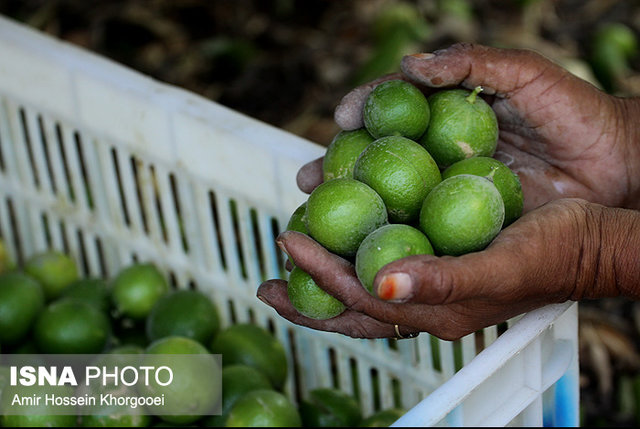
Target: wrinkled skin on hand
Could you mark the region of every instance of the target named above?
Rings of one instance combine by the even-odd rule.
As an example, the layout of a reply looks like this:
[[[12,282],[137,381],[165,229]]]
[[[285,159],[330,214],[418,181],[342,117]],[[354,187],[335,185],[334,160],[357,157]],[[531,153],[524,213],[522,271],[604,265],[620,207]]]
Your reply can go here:
[[[402,335],[426,331],[444,339],[455,339],[522,313],[551,303],[622,295],[632,299],[640,299],[640,259],[640,213],[635,210],[640,204],[640,105],[638,100],[615,98],[604,93],[532,51],[506,50],[459,43],[439,52],[404,57],[401,74],[388,76],[356,89],[345,96],[335,112],[335,120],[344,130],[362,127],[362,106],[367,95],[376,84],[391,78],[406,79],[421,87],[427,94],[435,88],[459,86],[470,89],[480,85],[496,113],[500,129],[497,157],[520,175],[525,199],[524,215],[498,235],[485,250],[457,257],[413,256],[387,264],[376,276],[373,297],[360,284],[350,262],[331,254],[310,238],[300,233],[284,232],[277,240],[282,249],[324,289],[345,303],[349,310],[336,318],[320,321],[303,317],[292,308],[286,295],[286,281],[270,280],[258,287],[258,297],[276,309],[278,313],[294,323],[360,338],[395,337],[394,325],[399,324]],[[301,167],[297,177],[298,187],[309,194],[322,180],[322,158]]]

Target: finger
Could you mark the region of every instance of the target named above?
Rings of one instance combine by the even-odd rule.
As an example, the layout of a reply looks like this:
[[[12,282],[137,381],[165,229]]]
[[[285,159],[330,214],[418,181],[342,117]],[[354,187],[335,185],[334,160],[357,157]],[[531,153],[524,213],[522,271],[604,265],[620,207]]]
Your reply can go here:
[[[557,70],[550,61],[533,51],[512,49],[507,50],[466,43],[457,43],[446,49],[431,53],[417,54],[405,56],[401,62],[401,69],[408,77],[431,87],[462,86],[470,89],[479,86],[483,86],[483,93],[489,95],[507,96],[521,88],[546,72]]]
[[[257,296],[261,301],[274,308],[280,316],[295,324],[323,331],[340,333],[355,338],[395,338],[397,334],[395,326],[387,323],[381,322],[362,313],[347,309],[339,315],[329,319],[320,320],[309,318],[299,313],[292,305],[287,294],[287,283],[281,279],[267,280],[258,287]],[[398,326],[398,332],[404,337],[410,336],[416,330],[405,326]]]
[[[499,249],[495,251],[489,248],[484,251],[471,253],[457,257],[447,256],[438,257],[431,255],[416,255],[392,262],[381,269],[375,277],[373,289],[379,298],[386,301],[420,303],[431,305],[445,305],[472,299],[495,297],[516,291],[520,276],[519,265],[511,260],[509,254]]]
[[[385,81],[396,79],[404,79],[399,73],[393,73],[385,76],[357,87],[352,90],[344,96],[335,110],[334,115],[334,119],[338,126],[344,130],[354,130],[364,127],[363,118],[363,108],[367,97],[376,86]]]
[[[319,185],[323,182],[323,169],[322,165],[324,157],[320,157],[302,166],[298,172],[296,178],[297,185],[301,191],[309,194]]]

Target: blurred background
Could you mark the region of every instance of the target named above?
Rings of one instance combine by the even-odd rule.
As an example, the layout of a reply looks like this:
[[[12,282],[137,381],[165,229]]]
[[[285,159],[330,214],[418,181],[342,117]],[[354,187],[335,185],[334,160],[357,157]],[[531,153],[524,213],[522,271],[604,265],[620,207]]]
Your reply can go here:
[[[460,41],[481,43],[493,46],[534,49],[607,92],[624,97],[640,96],[640,0],[427,0],[405,1],[377,0],[43,0],[0,0],[0,13],[126,65],[159,80],[176,85],[322,145],[328,145],[338,129],[333,120],[333,110],[344,94],[357,85],[397,69],[402,55],[417,52],[430,52]],[[610,299],[580,305],[580,346],[582,421],[585,426],[637,426],[640,421],[640,304],[618,299]]]

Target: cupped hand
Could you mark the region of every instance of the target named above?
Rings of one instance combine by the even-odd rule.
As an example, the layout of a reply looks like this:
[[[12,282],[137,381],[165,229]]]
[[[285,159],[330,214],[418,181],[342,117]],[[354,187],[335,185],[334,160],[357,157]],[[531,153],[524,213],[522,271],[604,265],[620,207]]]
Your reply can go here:
[[[446,49],[429,54],[418,54],[404,57],[401,65],[402,73],[385,77],[357,88],[346,95],[335,111],[335,120],[342,129],[355,129],[363,126],[362,113],[365,98],[376,85],[385,80],[396,78],[406,79],[429,91],[438,88],[461,86],[470,89],[480,85],[496,113],[500,130],[496,157],[517,173],[522,183],[526,212],[547,202],[558,198],[575,197],[609,206],[632,208],[640,208],[640,176],[634,173],[640,170],[640,131],[637,123],[640,112],[639,101],[612,97],[533,51],[512,49],[500,49],[470,44],[457,44]],[[322,181],[321,159],[309,163],[298,172],[298,184],[303,191],[309,192]]]
[[[285,318],[294,323],[325,331],[337,332],[357,338],[396,337],[394,325],[398,325],[402,335],[425,331],[444,339],[456,339],[482,328],[503,322],[514,316],[548,304],[581,299],[616,295],[621,292],[616,288],[615,269],[604,262],[613,255],[601,251],[602,219],[610,209],[578,199],[555,200],[526,214],[507,228],[484,250],[457,257],[422,255],[407,257],[388,264],[376,275],[372,295],[363,287],[356,276],[353,264],[329,252],[308,236],[290,230],[278,236],[278,243],[300,268],[310,274],[319,286],[344,303],[347,309],[343,314],[329,320],[315,320],[303,316],[294,309],[287,296],[286,281],[271,280],[261,284],[256,295]],[[612,233],[611,240],[617,240]]]

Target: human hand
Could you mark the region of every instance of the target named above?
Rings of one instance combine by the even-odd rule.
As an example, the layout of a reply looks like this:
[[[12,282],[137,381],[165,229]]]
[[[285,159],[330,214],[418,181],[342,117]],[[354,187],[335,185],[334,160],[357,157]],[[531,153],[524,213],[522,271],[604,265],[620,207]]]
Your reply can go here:
[[[347,310],[339,316],[325,320],[310,319],[299,314],[288,300],[285,280],[270,280],[259,286],[257,296],[291,322],[324,331],[337,332],[356,338],[375,338],[396,337],[394,325],[398,325],[402,336],[425,331],[447,340],[457,339],[484,327],[500,323],[514,316],[551,303],[622,295],[632,298],[640,297],[636,280],[640,277],[640,266],[635,255],[640,247],[640,233],[630,235],[629,231],[640,231],[640,214],[634,210],[614,209],[576,199],[562,199],[548,203],[526,214],[501,232],[485,250],[466,254],[458,257],[422,255],[407,257],[388,264],[377,274],[373,288],[375,296],[369,293],[358,281],[353,264],[329,252],[306,235],[290,231],[282,233],[278,238],[278,244],[302,270],[310,274],[319,286],[345,304]]]
[[[456,44],[447,49],[428,54],[405,56],[401,64],[402,74],[388,76],[354,89],[343,98],[335,113],[335,120],[342,129],[354,129],[362,127],[362,108],[366,97],[377,84],[392,78],[406,79],[424,89],[426,93],[436,88],[459,86],[470,89],[481,86],[496,114],[500,130],[496,157],[518,174],[523,188],[525,212],[557,198],[575,197],[609,206],[640,209],[640,176],[634,172],[640,171],[640,101],[616,98],[601,91],[538,54],[528,50],[501,49],[469,44]],[[297,180],[300,188],[308,193],[322,181],[322,159],[307,164],[299,171]]]

